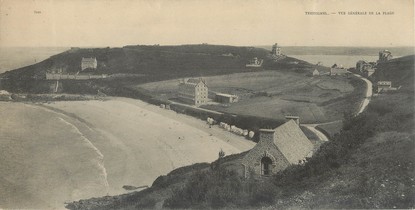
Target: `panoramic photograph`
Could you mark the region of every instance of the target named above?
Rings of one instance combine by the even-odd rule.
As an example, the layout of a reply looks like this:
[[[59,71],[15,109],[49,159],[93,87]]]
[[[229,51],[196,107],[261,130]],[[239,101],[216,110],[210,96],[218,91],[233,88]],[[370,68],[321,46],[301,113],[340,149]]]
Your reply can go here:
[[[81,210],[132,209],[415,209],[415,65],[414,0],[108,0],[0,0],[0,209],[58,209]]]

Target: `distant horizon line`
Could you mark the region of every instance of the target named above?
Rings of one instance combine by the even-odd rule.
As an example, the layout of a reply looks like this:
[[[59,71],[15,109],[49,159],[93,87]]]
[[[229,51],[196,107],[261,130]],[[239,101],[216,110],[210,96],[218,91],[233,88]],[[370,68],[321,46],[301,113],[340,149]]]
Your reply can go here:
[[[224,44],[196,43],[192,43],[190,44],[164,44],[166,45],[158,44],[129,44],[121,46],[112,46],[94,45],[86,46],[88,45],[82,46],[1,46],[0,44],[0,48],[108,48],[106,47],[115,48],[121,48],[127,46],[175,46],[196,45],[208,45],[225,46],[246,47],[258,47],[271,46],[274,44],[266,45],[265,44],[259,45],[236,45]],[[398,48],[402,47],[409,48],[414,48],[415,50],[415,46],[406,45],[392,46],[340,46],[342,45],[337,46],[331,45],[333,46],[315,45],[280,45],[278,46],[285,47],[335,47],[356,48],[360,48],[358,47],[365,48]]]

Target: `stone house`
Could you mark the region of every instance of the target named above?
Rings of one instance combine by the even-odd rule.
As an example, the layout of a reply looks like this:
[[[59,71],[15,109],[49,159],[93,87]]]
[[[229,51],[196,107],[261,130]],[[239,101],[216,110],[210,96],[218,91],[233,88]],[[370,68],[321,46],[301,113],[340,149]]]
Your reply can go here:
[[[346,68],[345,68],[341,66],[336,65],[338,64],[334,64],[330,69],[330,76],[341,75],[345,75],[349,73]]]
[[[260,139],[256,146],[249,151],[243,158],[241,162],[243,167],[243,176],[246,178],[252,176],[257,177],[273,175],[293,164],[299,164],[309,155],[310,155],[313,148],[313,145],[300,128],[299,123],[299,117],[295,118],[292,118],[282,125],[274,129],[260,129]]]
[[[82,58],[81,63],[81,69],[82,71],[89,68],[90,69],[96,69],[97,67],[97,62],[96,58]]]
[[[375,71],[376,63],[372,62],[368,62],[363,60],[361,60],[356,63],[356,70],[357,70],[363,75],[366,77],[370,77]]]
[[[399,88],[393,87],[392,86],[392,82],[390,81],[378,81],[377,84],[377,91],[378,93],[392,91],[396,90]]]
[[[263,59],[259,59],[256,57],[255,56],[252,60],[251,59],[247,65],[246,63],[246,67],[261,67],[263,62]]]
[[[276,42],[272,47],[272,53],[271,51],[272,55],[277,56],[277,57],[282,55],[281,50],[281,49],[278,45]]]
[[[393,58],[393,57],[391,52],[387,50],[384,50],[379,52],[379,57],[378,61],[379,63],[388,61],[389,60]]]
[[[208,88],[206,83],[202,78],[196,79],[191,78],[186,81],[184,81],[180,82],[179,87],[178,93],[178,97],[185,102],[188,103],[192,104],[197,106],[205,104],[208,102]]]

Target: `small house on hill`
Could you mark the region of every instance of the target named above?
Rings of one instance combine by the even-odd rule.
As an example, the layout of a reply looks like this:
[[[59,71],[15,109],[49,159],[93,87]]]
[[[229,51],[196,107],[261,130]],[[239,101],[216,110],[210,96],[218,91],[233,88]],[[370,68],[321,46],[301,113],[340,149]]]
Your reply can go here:
[[[246,63],[246,67],[261,67],[263,62],[263,59],[259,59],[257,57],[253,58],[252,61],[251,59],[247,65]]]
[[[179,87],[178,97],[182,100],[186,102],[197,106],[205,104],[208,102],[208,88],[206,82],[202,79],[201,78],[197,79],[192,78],[185,81],[180,82]]]
[[[392,86],[392,82],[390,81],[378,81],[377,84],[377,92],[380,93],[384,92],[393,91],[397,90],[399,88],[393,87]]]
[[[314,76],[320,76],[320,72],[316,69],[315,69],[312,74]]]
[[[277,56],[277,57],[282,55],[281,50],[281,46],[280,48],[276,42],[272,47],[272,52],[271,50],[272,55]]]
[[[378,63],[385,62],[386,62],[391,59],[393,58],[392,54],[391,52],[387,50],[384,50],[379,52],[379,56]]]
[[[357,70],[363,75],[367,77],[370,77],[375,71],[376,63],[372,62],[368,62],[363,60],[361,60],[356,63],[356,70]]]
[[[313,148],[313,145],[300,128],[299,123],[299,118],[297,121],[291,118],[288,122],[274,129],[260,129],[260,139],[256,146],[247,153],[242,160],[244,177],[255,176],[266,176],[271,175],[283,170],[291,165],[300,163],[309,155]]]
[[[348,73],[347,69],[341,66],[342,65],[338,66],[337,64],[334,64],[330,69],[330,76],[340,75],[344,75],[348,74]]]
[[[95,58],[82,58],[81,63],[81,69],[82,71],[86,69],[96,69],[97,67],[97,59]]]

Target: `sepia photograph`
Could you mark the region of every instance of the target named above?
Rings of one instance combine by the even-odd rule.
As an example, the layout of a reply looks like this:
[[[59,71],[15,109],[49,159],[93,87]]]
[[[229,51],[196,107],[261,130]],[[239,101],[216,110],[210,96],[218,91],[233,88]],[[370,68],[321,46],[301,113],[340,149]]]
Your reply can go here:
[[[414,0],[0,0],[0,209],[64,209],[75,210],[150,209],[415,209],[415,203],[415,4]]]

